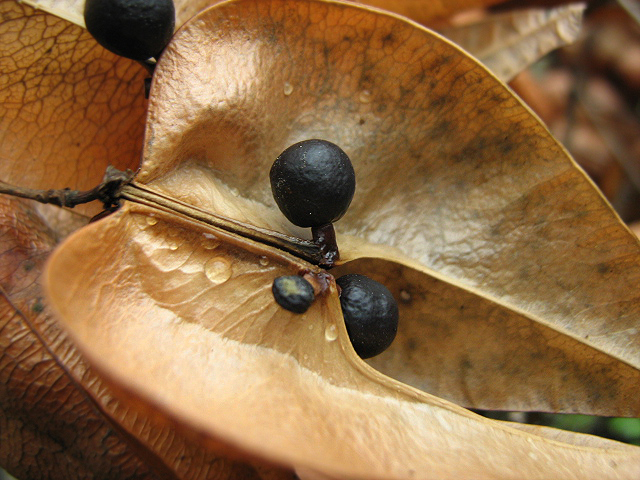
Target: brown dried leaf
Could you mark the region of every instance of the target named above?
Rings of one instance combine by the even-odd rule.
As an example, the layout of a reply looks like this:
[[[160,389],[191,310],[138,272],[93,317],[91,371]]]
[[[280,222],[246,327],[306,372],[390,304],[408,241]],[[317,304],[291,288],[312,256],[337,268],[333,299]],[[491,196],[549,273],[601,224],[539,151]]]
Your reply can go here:
[[[618,2],[627,12],[635,21],[636,23],[640,24],[640,7],[637,3],[630,0],[618,0]]]
[[[270,470],[225,460],[180,437],[173,430],[131,411],[113,398],[110,391],[99,381],[52,318],[37,280],[46,257],[59,239],[87,221],[85,216],[20,201],[0,199],[0,445],[0,464],[21,478],[259,478]],[[0,179],[35,187],[70,186],[83,189],[97,185],[108,162],[122,168],[136,168],[139,159],[144,110],[141,69],[132,62],[107,53],[82,30],[62,20],[10,1],[1,2],[0,38],[2,114],[0,121]],[[96,211],[96,205],[86,211]]]
[[[445,1],[441,0],[425,2],[420,0],[354,0],[354,3],[373,6],[406,16],[424,24],[436,20],[448,17],[463,10],[489,6],[501,3],[506,0],[465,0]],[[83,13],[85,0],[24,0],[24,3],[45,11],[83,27],[85,27]],[[222,0],[174,0],[176,8],[176,29],[205,8],[220,2]]]
[[[81,27],[85,28],[84,18],[83,13],[85,0],[24,0],[24,3],[35,9],[44,11]]]
[[[480,21],[465,25],[439,29],[440,33],[469,52],[488,67],[502,81],[507,82],[529,66],[554,49],[573,43],[580,34],[583,12],[587,5],[580,3],[575,3],[554,8],[519,10],[507,13],[491,15]]]
[[[418,265],[405,261],[376,258],[372,252],[372,257],[359,259],[338,269],[336,274],[361,273],[384,283],[399,301],[401,323],[395,341],[386,352],[368,361],[373,367],[405,382],[463,405],[519,410],[615,412],[619,415],[638,415],[634,384],[639,380],[637,369],[564,332],[523,312],[519,312],[479,292],[457,286]],[[384,252],[377,252],[377,256],[389,256]]]
[[[615,352],[602,355],[616,374],[625,345],[609,337],[595,347],[567,329],[588,328],[569,314],[588,296],[602,295],[603,286],[575,285],[575,270],[583,268],[589,278],[602,276],[592,262],[613,261],[625,250],[623,275],[636,275],[638,246],[584,176],[535,118],[494,77],[449,42],[397,17],[334,2],[247,0],[225,3],[206,11],[181,29],[163,55],[154,76],[143,164],[137,180],[154,190],[229,217],[298,234],[275,209],[267,177],[272,159],[289,144],[308,137],[322,137],[342,145],[353,159],[359,184],[351,210],[339,224],[346,270],[356,267],[384,277],[413,275],[409,295],[442,288],[444,302],[415,301],[417,317],[402,320],[409,327],[418,323],[417,349],[429,333],[431,309],[450,308],[464,295],[472,328],[465,343],[457,342],[442,362],[454,364],[481,339],[493,337],[496,347],[520,359],[518,372],[469,361],[459,383],[478,375],[489,384],[506,377],[485,400],[501,406],[519,402],[563,409],[608,407],[600,398],[577,399],[561,387],[569,369],[559,369],[557,355],[567,355],[582,375],[585,357],[604,346]],[[486,419],[381,375],[357,358],[348,341],[333,281],[305,315],[294,315],[278,307],[269,291],[274,277],[304,271],[319,274],[318,268],[279,251],[154,207],[126,204],[119,212],[76,233],[52,258],[46,275],[50,298],[78,345],[131,404],[193,434],[211,449],[230,449],[323,476],[349,478],[635,478],[640,472],[638,449],[566,437],[561,443],[545,433],[528,434]],[[509,383],[525,383],[533,369],[545,370],[548,383],[556,385],[538,397],[526,386],[510,396]],[[534,286],[520,274],[533,263],[554,282]],[[487,314],[512,326],[497,336],[482,331]],[[590,321],[632,322],[633,318],[588,311]],[[627,395],[613,408],[637,409],[637,398]],[[607,308],[623,307],[623,293],[615,290]],[[453,330],[459,317],[438,316],[438,321]],[[575,303],[553,304],[570,293],[579,297]],[[65,286],[56,280],[65,274],[75,280]],[[500,347],[513,341],[525,350]],[[438,374],[424,368],[423,379]],[[568,239],[580,233],[578,246]]]
[[[80,378],[84,376],[88,384],[96,382],[84,363],[78,358],[74,348],[54,323],[43,300],[43,296],[37,281],[43,263],[55,242],[55,235],[26,202],[2,198],[0,206],[0,262],[1,266],[0,335],[0,429],[1,435],[0,464],[21,478],[86,478],[96,474],[105,478],[155,478],[160,472],[155,473],[131,451],[121,433],[106,421],[100,407],[74,381],[66,368],[75,370]],[[61,364],[57,355],[67,360],[68,368]],[[99,384],[93,387],[100,390]]]
[[[79,354],[64,332],[60,330],[52,317],[37,279],[44,263],[58,236],[48,226],[28,202],[0,198],[0,281],[1,288],[0,313],[0,441],[4,448],[0,449],[0,464],[20,478],[42,478],[203,479],[291,479],[291,475],[261,468],[259,472],[249,465],[224,459],[183,438],[170,427],[159,425],[153,417],[144,417],[116,400]],[[262,473],[271,473],[272,477],[264,477]]]
[[[633,392],[639,380],[638,292],[630,288],[640,275],[638,243],[556,141],[504,85],[451,44],[394,17],[353,9],[317,4],[318,13],[304,11],[306,2],[292,5],[266,2],[261,7],[250,2],[228,5],[187,26],[168,49],[154,77],[143,166],[137,179],[174,197],[222,215],[298,236],[309,235],[285,221],[272,200],[268,175],[271,162],[288,145],[309,137],[325,138],[342,146],[354,162],[359,185],[349,211],[337,225],[344,260],[373,256],[389,262],[360,262],[352,268],[363,269],[389,283],[398,296],[404,290],[418,301],[402,307],[408,310],[400,327],[400,339],[387,354],[374,362],[384,373],[466,406],[501,409],[525,409],[627,415],[639,415],[640,405]],[[436,285],[447,304],[420,295]],[[462,320],[470,327],[457,336]],[[322,18],[333,26],[325,30]]]
[[[447,18],[453,15],[466,10],[487,7],[502,3],[506,0],[433,0],[428,2],[420,0],[354,0],[355,2],[379,8],[405,16],[425,25],[429,23]]]
[[[141,139],[146,107],[143,92],[145,71],[134,62],[111,54],[98,45],[86,31],[66,21],[10,0],[3,0],[0,4],[0,56],[3,60],[0,72],[0,159],[2,163],[2,179],[7,182],[34,188],[92,188],[100,182],[106,166],[110,164],[120,169],[137,168],[142,145]]]
[[[271,292],[273,278],[313,267],[287,255],[160,210],[128,204],[115,214],[72,235],[65,248],[54,253],[47,271],[49,292],[61,317],[92,362],[119,388],[122,396],[192,433],[215,450],[222,443],[241,452],[333,478],[418,478],[571,479],[635,478],[640,472],[640,449],[608,442],[588,447],[548,439],[490,421],[461,408],[390,379],[367,367],[352,350],[341,316],[335,282],[302,316],[285,311],[274,302]],[[62,274],[81,280],[67,286],[56,280]],[[112,254],[108,259],[100,254],[108,244]]]

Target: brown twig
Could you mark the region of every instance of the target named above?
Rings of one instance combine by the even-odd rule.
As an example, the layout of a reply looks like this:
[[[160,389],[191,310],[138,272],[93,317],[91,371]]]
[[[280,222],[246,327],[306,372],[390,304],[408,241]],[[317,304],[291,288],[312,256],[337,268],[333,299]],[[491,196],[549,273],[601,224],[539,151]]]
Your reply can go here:
[[[141,66],[145,68],[145,69],[151,77],[152,76],[154,72],[156,64],[156,60],[154,59],[147,59],[149,60],[142,61],[138,61],[138,62]]]
[[[321,258],[319,264],[321,266],[332,267],[339,258],[339,253],[334,228],[332,223],[331,223],[318,227],[312,227],[312,234],[314,243],[319,247]]]
[[[277,248],[290,253],[313,264],[328,268],[333,266],[337,257],[327,258],[323,251],[322,245],[315,241],[309,241],[252,225],[225,217],[184,202],[157,191],[147,186],[134,183],[130,183],[122,187],[119,194],[120,198],[149,206],[169,213],[178,214],[197,221]]]
[[[62,207],[72,208],[78,205],[87,203],[98,200],[102,201],[106,208],[117,205],[118,201],[118,192],[122,185],[131,181],[133,175],[131,171],[123,172],[109,166],[106,171],[101,184],[87,191],[72,190],[68,188],[62,189],[52,189],[46,190],[34,189],[11,185],[0,180],[0,193],[33,200],[45,204],[51,204]]]
[[[0,181],[0,194],[7,194],[48,204],[72,208],[78,205],[98,200],[102,202],[107,213],[115,210],[123,199],[182,216],[271,246],[290,253],[313,264],[328,268],[332,267],[339,256],[333,226],[329,224],[312,230],[314,239],[310,241],[265,229],[221,216],[186,203],[145,186],[133,182],[134,174],[130,171],[123,172],[108,166],[101,184],[91,190],[81,191],[68,189],[52,190],[40,190],[14,186]]]

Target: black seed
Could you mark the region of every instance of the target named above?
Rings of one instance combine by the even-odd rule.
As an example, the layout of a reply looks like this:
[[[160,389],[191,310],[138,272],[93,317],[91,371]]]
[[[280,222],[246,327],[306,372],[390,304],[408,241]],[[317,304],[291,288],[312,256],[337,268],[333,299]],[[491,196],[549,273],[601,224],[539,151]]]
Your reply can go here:
[[[118,55],[141,61],[158,56],[170,40],[175,26],[175,8],[172,0],[87,0],[85,4],[84,17],[87,29],[96,40],[104,47]]]
[[[299,276],[294,275],[292,276],[284,276],[276,278],[273,283],[272,290],[276,302],[285,309],[297,313],[305,313],[315,299],[312,285],[306,280]]]
[[[348,333],[355,351],[362,358],[368,358],[378,355],[391,345],[396,335],[398,326],[398,305],[390,291],[383,285],[363,275],[349,274],[339,278],[335,281],[341,288],[340,301]]]
[[[334,222],[343,216],[350,204],[355,191],[355,173],[350,160],[346,153],[333,143],[323,140],[313,139],[297,143],[286,149],[275,161],[270,172],[270,178],[273,195],[281,211],[293,224],[303,227],[320,226]]]

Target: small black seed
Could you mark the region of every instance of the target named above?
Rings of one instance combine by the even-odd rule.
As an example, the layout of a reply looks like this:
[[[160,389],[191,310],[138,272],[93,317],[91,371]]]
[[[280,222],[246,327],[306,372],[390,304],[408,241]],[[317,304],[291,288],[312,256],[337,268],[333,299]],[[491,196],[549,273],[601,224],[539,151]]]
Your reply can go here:
[[[279,155],[273,164],[270,173],[270,178],[273,195],[280,210],[293,224],[303,227],[314,227],[321,226],[334,222],[343,216],[349,207],[355,191],[355,173],[350,160],[346,153],[336,145],[325,140],[311,139],[292,145]]]
[[[398,305],[390,291],[383,285],[378,282],[363,275],[349,274],[339,278],[335,281],[341,288],[340,301],[345,321],[346,328],[355,351],[362,358],[369,358],[380,354],[390,346],[396,336],[398,325]]]
[[[157,57],[171,39],[175,25],[175,8],[172,0],[86,0],[84,12],[85,23],[88,31],[103,47],[118,55],[140,61],[144,61],[152,57]]]
[[[273,283],[272,290],[276,302],[285,309],[297,313],[305,313],[315,299],[312,285],[306,280],[299,276],[293,275],[291,276],[284,276],[276,278]]]

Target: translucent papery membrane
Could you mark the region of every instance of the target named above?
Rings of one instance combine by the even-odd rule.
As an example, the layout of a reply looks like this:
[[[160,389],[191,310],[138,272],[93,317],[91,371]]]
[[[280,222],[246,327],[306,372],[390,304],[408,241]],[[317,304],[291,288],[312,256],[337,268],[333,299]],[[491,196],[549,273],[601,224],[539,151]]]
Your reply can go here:
[[[74,234],[51,258],[46,277],[50,300],[65,326],[92,364],[135,406],[167,420],[206,443],[223,444],[245,453],[292,467],[301,467],[344,478],[476,478],[479,471],[496,478],[549,478],[571,464],[571,474],[562,478],[633,478],[640,473],[640,455],[635,448],[594,438],[580,447],[520,431],[482,417],[383,376],[359,360],[351,348],[341,316],[334,283],[302,316],[285,311],[274,302],[270,289],[274,277],[295,272],[299,267],[294,259],[281,255],[260,255],[255,246],[211,229],[202,229],[185,220],[129,204],[115,214]]]
[[[320,272],[317,267],[274,248],[230,234],[169,211],[128,203],[117,213],[74,234],[52,257],[45,278],[50,300],[61,321],[93,364],[131,404],[177,426],[209,446],[226,447],[289,467],[306,469],[337,478],[532,478],[637,478],[640,468],[637,449],[587,436],[558,436],[545,429],[521,430],[479,417],[432,394],[476,407],[572,410],[637,413],[638,293],[629,287],[638,279],[638,243],[560,146],[520,101],[482,66],[446,40],[399,17],[338,2],[228,1],[204,12],[182,28],[162,56],[154,75],[139,184],[213,213],[287,234],[309,235],[287,223],[272,200],[267,173],[275,157],[289,145],[308,138],[324,138],[344,148],[355,166],[358,187],[349,212],[336,224],[344,264],[333,273],[365,272],[390,287],[401,303],[399,340],[375,364],[381,371],[427,389],[427,394],[383,375],[358,359],[349,344],[333,279],[303,316],[285,311],[274,302],[270,287],[276,276]],[[595,384],[580,399],[572,387]],[[433,338],[447,342],[431,361],[428,356],[438,345]],[[472,355],[482,341],[481,352],[498,352],[492,357]]]
[[[342,147],[353,161],[357,180],[356,194],[346,215],[336,225],[343,261],[379,257],[386,268],[360,261],[357,269],[374,271],[380,281],[413,298],[400,326],[407,341],[393,345],[393,358],[376,360],[377,369],[471,408],[524,409],[640,416],[640,404],[634,392],[640,377],[639,329],[640,303],[635,285],[640,277],[638,240],[626,229],[585,175],[522,102],[479,63],[442,37],[396,16],[337,2],[237,1],[215,6],[185,25],[165,51],[154,76],[142,167],[137,180],[176,198],[233,219],[307,238],[309,232],[291,225],[278,210],[272,197],[268,175],[273,160],[289,145],[308,138],[324,138]],[[442,282],[448,310],[458,312],[433,325],[435,306],[419,293],[429,290],[435,279]],[[446,340],[462,320],[466,341],[443,343],[438,362],[424,360],[434,349],[425,331],[438,327]],[[479,362],[477,344],[499,354]],[[406,276],[395,275],[405,265]],[[454,381],[447,372],[460,372]]]

